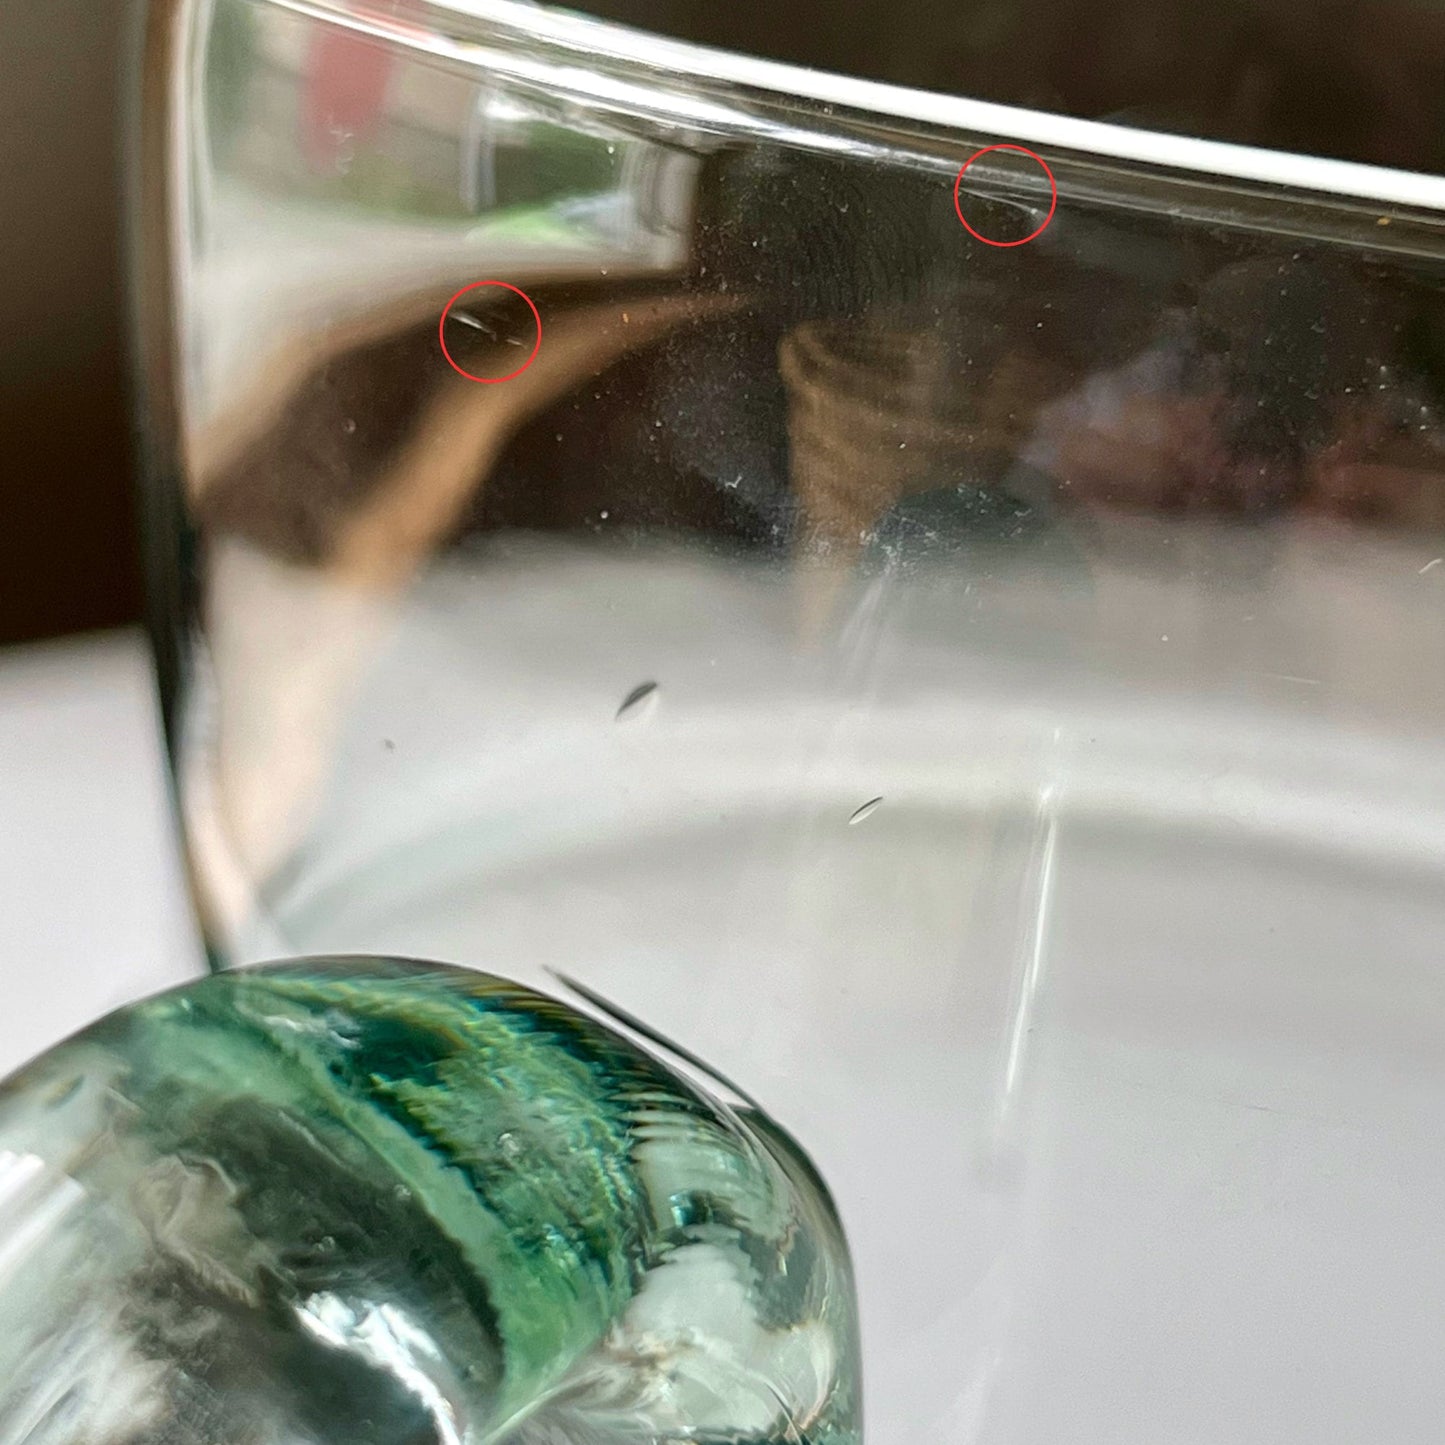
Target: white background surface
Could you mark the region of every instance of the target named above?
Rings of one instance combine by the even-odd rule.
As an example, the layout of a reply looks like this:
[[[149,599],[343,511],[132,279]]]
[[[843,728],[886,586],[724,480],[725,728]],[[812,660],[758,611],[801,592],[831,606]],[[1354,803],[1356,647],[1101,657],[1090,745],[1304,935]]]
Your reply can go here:
[[[888,800],[861,828],[845,822],[854,794],[840,791],[789,867],[769,868],[772,821],[743,812],[711,857],[662,837],[676,869],[628,872],[651,834],[615,838],[570,870],[521,868],[483,892],[462,869],[467,910],[433,891],[409,913],[365,889],[338,890],[361,914],[320,908],[300,946],[381,948],[511,967],[553,944],[562,959],[569,919],[610,965],[605,990],[750,1083],[805,1138],[841,1201],[860,1275],[870,1440],[1066,1445],[1439,1441],[1445,1254],[1440,1247],[1445,976],[1438,964],[1442,902],[1431,871],[1441,780],[1413,755],[1414,809],[1399,801],[1386,735],[1358,712],[1314,778],[1286,791],[1319,800],[1338,849],[1285,847],[1270,793],[1253,814],[1223,808],[1230,770],[1187,733],[1196,771],[1214,778],[1223,847],[1176,823],[1100,806],[1032,836],[1006,823],[966,827],[967,808],[924,809],[895,779],[873,784]],[[0,1071],[120,1003],[200,971],[167,809],[148,662],[137,636],[0,655]],[[455,760],[442,788],[425,771],[447,763],[438,738],[469,738],[448,708],[482,712],[457,685],[446,703],[413,684],[358,702],[352,741],[379,773],[371,787],[339,796],[468,803]],[[677,659],[653,721],[618,729],[610,711],[636,667],[600,697],[598,732],[635,760],[687,736],[689,678]],[[818,779],[878,778],[898,747],[873,755],[865,728],[840,728]],[[678,917],[677,944],[730,946],[733,972],[661,974],[653,952]],[[1103,730],[1061,710],[1076,798],[1088,799]],[[1382,846],[1351,788],[1373,770],[1398,824],[1393,853]],[[1205,677],[1211,651],[1171,619],[1169,653],[1184,677]],[[450,655],[440,628],[429,653],[403,628],[397,652],[426,678]],[[1426,650],[1403,623],[1377,630],[1375,657],[1420,658]],[[1318,659],[1333,707],[1349,709],[1349,677],[1324,665],[1370,654],[1346,646]],[[1401,687],[1366,693],[1395,701],[1397,741],[1413,716]],[[1192,772],[1178,771],[1166,795],[1188,805]],[[1033,755],[1016,735],[989,766]],[[1304,712],[1288,718],[1296,748],[1312,734]],[[441,608],[443,618],[492,617],[490,608]],[[1427,585],[1416,566],[1394,568],[1405,587]],[[626,613],[601,613],[602,623],[625,636]],[[977,694],[991,674],[979,661],[970,673]],[[592,686],[564,653],[565,676]],[[1298,693],[1317,707],[1325,683]]]
[[[216,721],[194,733],[197,775],[215,799],[209,837],[243,847],[204,870],[238,874],[237,957],[369,951],[465,963],[558,993],[554,969],[576,977],[737,1080],[804,1144],[839,1202],[859,1285],[868,1445],[1439,1445],[1445,1408],[1445,1152],[1445,887],[1445,679],[1438,546],[1304,526],[1275,532],[1165,522],[1092,557],[1087,589],[1040,562],[974,555],[841,580],[694,552],[520,537],[442,559],[386,603],[240,550],[209,555]],[[651,706],[618,718],[619,704],[644,679],[658,683]]]
[[[149,657],[139,632],[0,651],[0,1075],[112,1007],[193,976],[202,968],[202,954],[188,911],[165,785],[161,742]]]

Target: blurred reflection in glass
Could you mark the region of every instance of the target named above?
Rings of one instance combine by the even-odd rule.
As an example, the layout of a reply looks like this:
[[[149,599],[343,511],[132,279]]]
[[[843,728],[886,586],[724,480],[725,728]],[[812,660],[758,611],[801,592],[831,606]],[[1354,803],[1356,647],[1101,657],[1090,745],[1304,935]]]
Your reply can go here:
[[[558,969],[712,1062],[794,1130],[836,1196],[857,1264],[872,1438],[1005,1442],[1208,1439],[1411,1439],[1440,1413],[1440,1255],[1445,799],[1443,182],[1348,136],[1307,157],[1222,142],[1283,145],[1269,75],[1205,46],[1178,125],[1145,94],[1113,125],[779,68],[508,0],[219,0],[152,9],[143,287],[162,669],[196,892],[218,965],[282,953],[359,951],[451,959],[544,987]],[[998,140],[1038,149],[1058,179],[1058,211],[1035,242],[990,248],[960,227],[951,188],[965,160]],[[477,385],[448,366],[437,330],[449,297],[486,279],[524,289],[542,317],[538,358],[507,383]],[[1040,169],[1002,152],[970,166],[959,203],[981,234],[1005,241],[1038,229],[1051,199]],[[497,289],[471,292],[445,325],[449,351],[475,376],[510,373],[536,338],[526,307]],[[1043,73],[1003,95],[1085,115],[1105,108]],[[953,41],[919,10],[904,80]],[[1248,94],[1208,89],[1222,75],[1255,76]]]

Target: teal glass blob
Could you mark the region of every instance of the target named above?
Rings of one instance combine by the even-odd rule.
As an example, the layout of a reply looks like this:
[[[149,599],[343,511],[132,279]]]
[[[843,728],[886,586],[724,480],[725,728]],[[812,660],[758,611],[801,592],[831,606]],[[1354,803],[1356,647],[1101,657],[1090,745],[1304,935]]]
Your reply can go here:
[[[0,1087],[0,1440],[18,1445],[300,1445],[456,1445],[460,1442],[759,1441],[852,1442],[859,1437],[859,1343],[851,1272],[843,1235],[825,1187],[799,1148],[757,1109],[714,1099],[676,1068],[589,1014],[487,975],[431,964],[355,959],[301,962],[221,974],[118,1011],[44,1055]]]

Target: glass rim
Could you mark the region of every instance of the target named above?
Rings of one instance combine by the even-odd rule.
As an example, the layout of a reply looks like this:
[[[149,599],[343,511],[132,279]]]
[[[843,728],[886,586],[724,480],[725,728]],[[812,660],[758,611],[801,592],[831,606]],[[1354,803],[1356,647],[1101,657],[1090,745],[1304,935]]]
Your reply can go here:
[[[600,60],[671,73],[683,81],[729,84],[767,95],[813,104],[827,116],[837,109],[877,120],[904,121],[962,134],[979,134],[1069,152],[1079,157],[1127,163],[1212,182],[1231,181],[1330,198],[1445,212],[1445,176],[1094,120],[841,74],[671,38],[638,28],[525,0],[422,0],[420,15],[489,25],[579,56],[594,66]],[[414,12],[404,19],[358,0],[271,0],[277,7],[324,19],[390,42],[450,51],[463,62],[471,45],[422,40]]]

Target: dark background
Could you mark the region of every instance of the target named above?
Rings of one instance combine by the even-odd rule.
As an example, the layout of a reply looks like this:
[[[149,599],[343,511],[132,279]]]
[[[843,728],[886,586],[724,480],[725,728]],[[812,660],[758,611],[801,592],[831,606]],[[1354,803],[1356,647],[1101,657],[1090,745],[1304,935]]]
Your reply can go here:
[[[592,10],[678,34],[856,74],[1054,109],[1425,170],[1445,170],[1445,16],[1439,4],[1375,0],[864,0],[738,0],[722,5],[689,0],[595,0]],[[0,643],[117,624],[140,616],[141,586],[126,398],[119,208],[121,143],[116,115],[130,0],[0,0],[0,508]]]
[[[110,625],[138,617],[141,591],[123,371],[118,205],[118,133],[115,116],[125,0],[0,0],[0,643]]]

